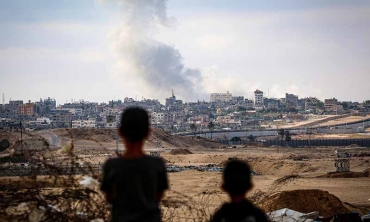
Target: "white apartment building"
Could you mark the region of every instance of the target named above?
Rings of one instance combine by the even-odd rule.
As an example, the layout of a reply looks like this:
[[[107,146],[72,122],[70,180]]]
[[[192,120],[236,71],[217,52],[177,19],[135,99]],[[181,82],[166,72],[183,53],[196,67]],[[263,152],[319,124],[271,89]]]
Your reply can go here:
[[[264,103],[263,92],[257,89],[254,93],[255,94],[254,107],[256,109],[263,109],[264,105]]]
[[[232,101],[232,94],[228,92],[226,93],[211,93],[210,100],[210,102],[225,102]]]
[[[200,115],[198,116],[190,117],[188,120],[189,123],[198,124],[206,123],[208,124],[210,120],[209,116],[207,115]]]
[[[51,120],[50,118],[44,117],[40,117],[42,118],[37,118],[36,121],[29,121],[29,125],[32,126],[37,126],[50,125],[52,121]]]
[[[72,128],[96,128],[96,120],[92,119],[88,119],[90,120],[76,120],[72,121]]]
[[[167,123],[170,119],[170,113],[166,112],[153,112],[151,115],[151,124],[163,124]]]
[[[235,118],[231,117],[233,116],[225,115],[227,116],[218,116],[216,120],[217,122],[223,124],[221,123],[225,123],[230,121]]]

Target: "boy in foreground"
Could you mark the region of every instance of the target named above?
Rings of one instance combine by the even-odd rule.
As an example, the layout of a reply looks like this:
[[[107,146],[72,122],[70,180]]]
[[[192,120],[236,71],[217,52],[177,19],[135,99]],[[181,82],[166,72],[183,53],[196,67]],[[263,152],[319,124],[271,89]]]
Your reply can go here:
[[[263,211],[256,207],[245,198],[247,192],[251,190],[253,186],[251,182],[251,172],[250,168],[247,163],[237,160],[233,160],[228,162],[224,170],[223,175],[223,182],[222,189],[228,193],[232,202],[223,205],[212,217],[211,222],[268,222],[267,217]]]
[[[111,205],[111,222],[137,222],[141,221],[156,222],[161,221],[161,214],[159,204],[163,196],[164,191],[168,188],[168,180],[165,165],[162,159],[146,155],[143,151],[144,144],[150,133],[148,112],[141,108],[127,108],[122,115],[119,130],[120,135],[126,148],[125,153],[121,156],[107,160],[103,167],[103,181],[100,189],[105,193],[106,199]]]

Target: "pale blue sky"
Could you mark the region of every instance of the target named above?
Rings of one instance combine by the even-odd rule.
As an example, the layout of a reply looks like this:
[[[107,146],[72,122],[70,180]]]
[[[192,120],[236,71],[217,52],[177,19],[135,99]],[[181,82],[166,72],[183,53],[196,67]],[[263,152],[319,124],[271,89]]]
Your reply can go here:
[[[341,100],[350,100],[361,101],[370,98],[370,25],[370,1],[349,1],[339,0],[333,1],[313,0],[309,1],[291,0],[272,1],[262,0],[257,1],[185,0],[170,0],[167,5],[167,16],[176,18],[174,24],[168,28],[160,28],[152,35],[156,40],[174,47],[180,52],[185,66],[200,70],[202,82],[199,88],[199,99],[208,100],[210,92],[230,92],[250,98],[256,88],[269,92],[271,97],[283,97],[285,92],[298,94],[300,97],[315,96],[321,99],[335,97]],[[139,75],[129,74],[121,69],[119,64],[123,62],[117,56],[117,47],[112,39],[112,33],[119,28],[123,21],[121,15],[128,12],[116,5],[117,0],[108,0],[103,4],[93,0],[71,0],[51,1],[47,0],[23,1],[0,1],[0,93],[5,93],[7,100],[12,99],[35,100],[48,97],[56,98],[59,103],[63,103],[72,98],[101,102],[113,99],[122,99],[127,96],[163,99],[171,93],[172,87],[157,89],[148,82],[142,81]],[[181,99],[195,100],[198,92],[186,92],[182,89],[175,89]]]

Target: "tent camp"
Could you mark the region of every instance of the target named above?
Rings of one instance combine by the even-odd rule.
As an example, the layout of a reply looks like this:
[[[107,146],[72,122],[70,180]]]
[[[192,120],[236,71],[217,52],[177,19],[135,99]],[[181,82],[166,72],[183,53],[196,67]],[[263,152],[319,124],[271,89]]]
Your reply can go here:
[[[284,208],[279,210],[268,213],[267,214],[271,221],[282,222],[303,222],[303,221],[307,222],[311,222],[319,216],[319,212],[313,212],[306,214],[292,210],[287,208]]]

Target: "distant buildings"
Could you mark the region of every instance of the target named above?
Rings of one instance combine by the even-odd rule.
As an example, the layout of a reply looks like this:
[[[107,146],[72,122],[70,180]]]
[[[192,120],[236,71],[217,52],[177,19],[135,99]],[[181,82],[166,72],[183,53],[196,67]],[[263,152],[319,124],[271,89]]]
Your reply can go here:
[[[36,113],[40,115],[44,115],[48,114],[51,110],[56,109],[56,100],[49,97],[48,98],[43,100],[41,98],[39,102],[35,102],[36,109]]]
[[[297,108],[298,104],[298,96],[293,94],[286,93],[285,100],[286,106],[289,107]]]
[[[176,97],[173,91],[171,96],[165,99],[165,104],[161,104],[157,99],[144,99],[138,100],[126,97],[122,100],[112,100],[107,103],[97,103],[84,101],[61,104],[57,106],[55,99],[48,98],[34,102],[25,103],[21,100],[15,100],[0,106],[0,129],[13,129],[21,126],[18,122],[22,121],[23,127],[34,130],[53,128],[117,128],[120,121],[121,113],[126,109],[133,106],[145,108],[150,113],[150,121],[153,127],[161,128],[169,132],[191,132],[190,125],[195,124],[198,132],[208,132],[208,123],[213,122],[216,130],[227,128],[238,130],[248,130],[258,126],[269,127],[270,123],[282,115],[276,112],[307,114],[305,113],[328,114],[335,112],[348,113],[364,113],[370,111],[370,100],[362,103],[348,101],[340,102],[335,98],[327,99],[323,102],[313,96],[299,99],[297,95],[286,93],[284,98],[265,98],[263,91],[256,89],[253,99],[244,98],[244,96],[233,96],[231,92],[221,93],[212,93],[209,101],[184,102]]]
[[[165,105],[168,111],[179,111],[183,109],[183,101],[181,100],[177,100],[175,95],[174,94],[173,90],[172,92],[172,96],[168,98],[166,98],[166,100]]]
[[[58,112],[53,115],[52,116],[52,121],[53,127],[70,127],[71,125],[72,118],[72,114],[70,112],[66,111],[64,112]]]
[[[232,101],[233,98],[231,93],[227,92],[228,93],[211,93],[210,100],[210,102],[227,102]]]
[[[30,102],[29,100],[29,102],[23,105],[23,104],[18,106],[18,115],[31,116],[33,116],[35,112],[35,104]]]
[[[254,107],[256,110],[260,110],[264,108],[264,101],[263,92],[257,89],[254,93],[254,99],[255,97],[254,103]]]
[[[339,104],[338,100],[334,98],[330,99],[325,99],[324,105],[325,111],[341,111],[343,110],[343,106]]]
[[[72,128],[96,128],[96,120],[94,119],[90,119],[88,120],[76,120],[72,121]]]
[[[244,101],[246,109],[252,109],[254,105],[254,101],[253,100],[245,99],[245,101]]]
[[[50,118],[44,117],[40,117],[42,118],[37,118],[37,119],[33,121],[29,121],[28,124],[29,127],[33,129],[37,129],[38,130],[51,128],[51,122],[52,122]]]
[[[318,102],[319,104],[319,99],[315,97],[308,97],[306,98],[305,99],[305,104],[304,109],[307,110],[315,110],[317,107]]]

